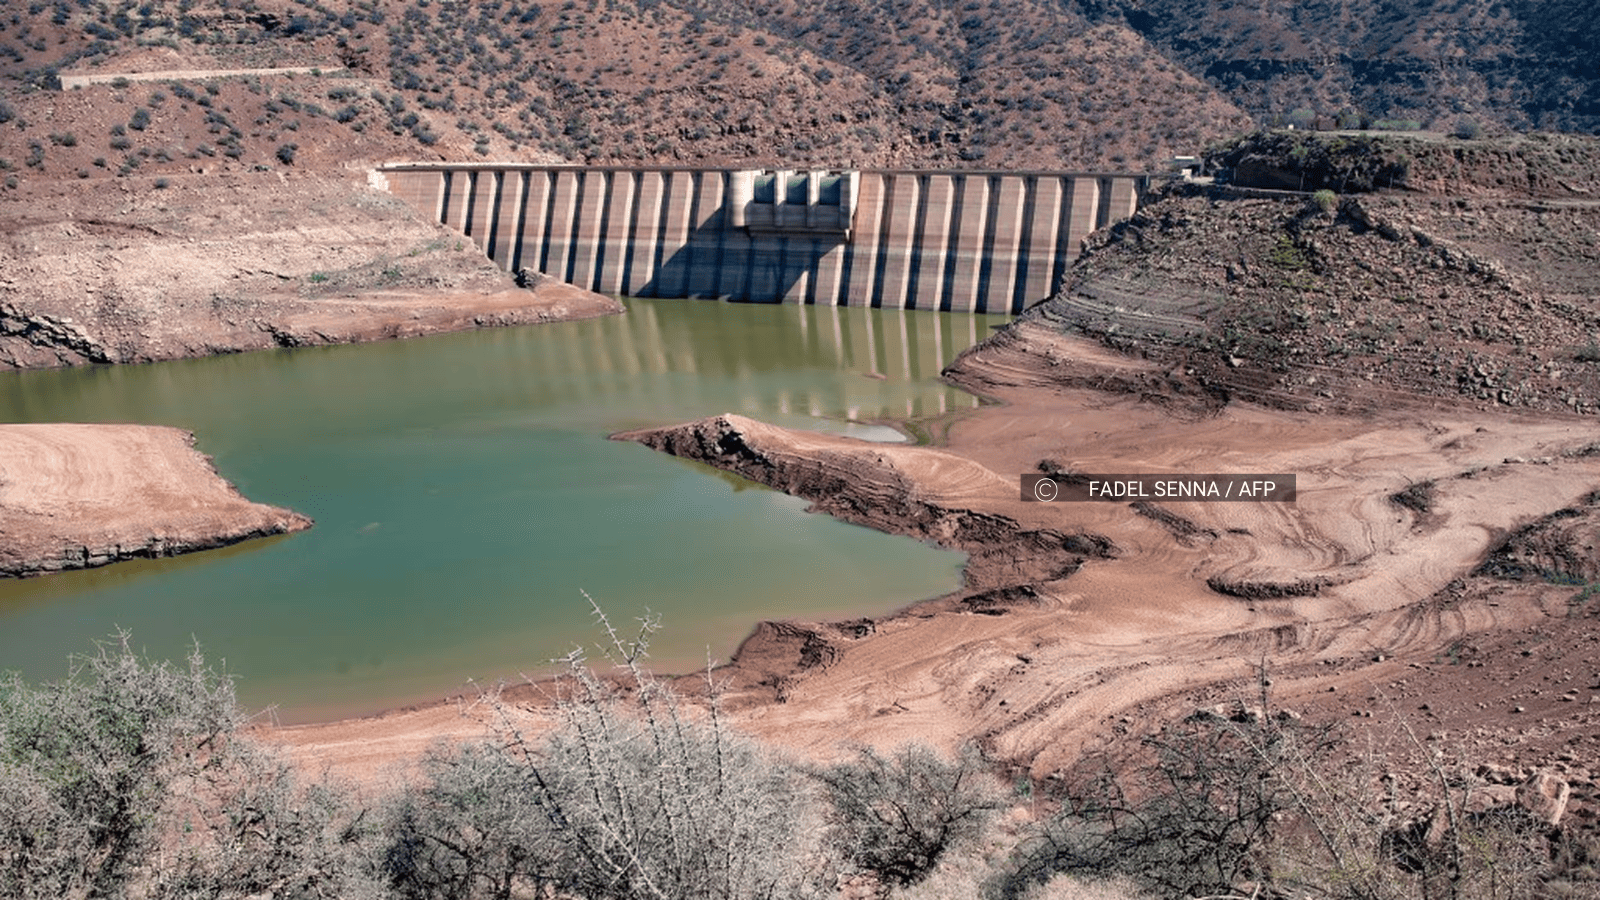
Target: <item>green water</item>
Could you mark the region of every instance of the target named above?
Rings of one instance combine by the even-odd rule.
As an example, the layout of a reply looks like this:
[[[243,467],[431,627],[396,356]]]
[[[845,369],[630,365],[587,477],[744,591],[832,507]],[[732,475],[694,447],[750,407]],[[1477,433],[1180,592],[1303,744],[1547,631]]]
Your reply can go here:
[[[312,531],[169,560],[143,561],[0,584],[0,666],[39,679],[64,675],[67,657],[121,627],[151,653],[179,659],[192,639],[235,674],[247,706],[277,705],[285,722],[346,714],[445,694],[467,683],[533,671],[596,637],[584,590],[624,624],[651,609],[665,622],[650,655],[659,669],[681,668],[727,657],[758,619],[880,613],[958,585],[961,556],[804,512],[805,502],[604,435],[626,428],[670,424],[730,410],[780,424],[895,439],[880,423],[972,408],[976,399],[936,381],[941,366],[1003,319],[968,315],[686,301],[628,301],[628,314],[593,321],[463,333],[400,342],[257,353],[159,364],[0,374],[0,421],[144,422],[188,427],[222,474],[251,499],[289,507],[316,519]]]

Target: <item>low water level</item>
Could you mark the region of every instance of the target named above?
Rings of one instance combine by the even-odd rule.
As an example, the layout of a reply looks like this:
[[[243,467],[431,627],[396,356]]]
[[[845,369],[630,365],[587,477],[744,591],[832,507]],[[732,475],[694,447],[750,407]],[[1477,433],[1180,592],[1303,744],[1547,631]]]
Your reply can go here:
[[[957,587],[961,556],[803,512],[804,502],[635,445],[604,440],[611,432],[734,411],[784,425],[894,438],[880,423],[973,408],[977,400],[936,380],[942,366],[1002,318],[868,309],[632,300],[627,314],[591,321],[453,334],[401,342],[270,352],[129,367],[102,367],[0,375],[0,421],[138,422],[184,426],[246,496],[309,514],[318,524],[307,532],[169,560],[143,561],[0,584],[0,666],[40,680],[64,675],[67,657],[121,627],[150,653],[179,659],[192,639],[239,678],[240,697],[253,708],[276,703],[285,722],[340,715],[448,693],[466,683],[526,672],[597,638],[583,590],[625,624],[648,608],[664,619],[651,659],[663,670],[726,658],[758,619],[880,613]]]

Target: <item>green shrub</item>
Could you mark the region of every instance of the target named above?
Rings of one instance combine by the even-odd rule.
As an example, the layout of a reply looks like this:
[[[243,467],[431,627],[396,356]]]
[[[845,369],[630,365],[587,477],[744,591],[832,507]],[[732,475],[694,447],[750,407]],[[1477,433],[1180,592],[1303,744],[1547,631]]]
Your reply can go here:
[[[1332,212],[1338,204],[1338,199],[1336,194],[1332,190],[1326,189],[1322,189],[1317,191],[1312,195],[1312,199],[1316,206],[1324,212]]]

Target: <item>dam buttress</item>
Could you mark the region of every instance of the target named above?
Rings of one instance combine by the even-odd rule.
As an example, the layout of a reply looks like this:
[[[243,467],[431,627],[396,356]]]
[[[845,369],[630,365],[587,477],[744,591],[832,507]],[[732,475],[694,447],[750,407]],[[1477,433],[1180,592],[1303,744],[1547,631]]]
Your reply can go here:
[[[713,298],[762,303],[780,302],[1012,314],[1049,297],[1089,233],[1132,214],[1151,176],[1095,173],[617,168],[490,164],[397,164],[377,168],[378,183],[432,219],[460,231],[506,271],[536,271],[598,293],[665,298]]]

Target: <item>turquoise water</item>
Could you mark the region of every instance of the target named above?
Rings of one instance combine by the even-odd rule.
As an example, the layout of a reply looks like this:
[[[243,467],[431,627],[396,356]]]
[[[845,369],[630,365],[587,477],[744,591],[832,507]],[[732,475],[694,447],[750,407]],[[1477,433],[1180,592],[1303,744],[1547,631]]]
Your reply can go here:
[[[591,321],[461,333],[399,342],[257,353],[136,366],[0,374],[0,421],[144,422],[188,427],[222,474],[251,499],[292,508],[316,519],[313,530],[194,555],[0,583],[0,666],[39,679],[64,675],[67,657],[121,627],[151,653],[179,659],[193,640],[239,678],[240,697],[253,708],[276,705],[284,722],[343,715],[446,694],[466,684],[530,672],[597,638],[584,590],[622,624],[653,610],[665,623],[650,654],[658,669],[680,669],[727,657],[759,619],[879,613],[956,588],[962,556],[804,512],[805,503],[703,466],[604,438],[611,432],[734,411],[780,424],[894,439],[882,421],[930,417],[976,406],[978,400],[936,380],[941,366],[1004,319],[933,313],[630,299],[627,314]]]

